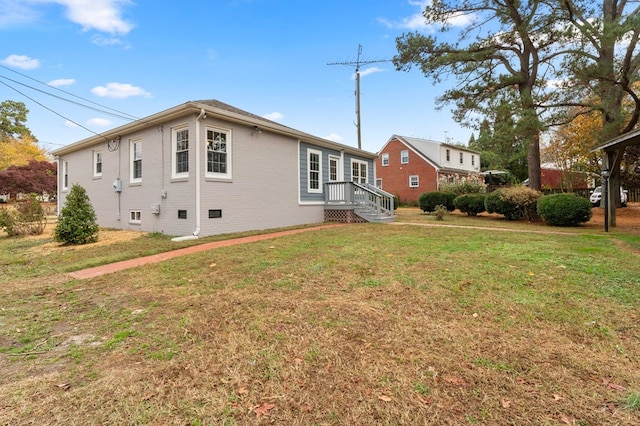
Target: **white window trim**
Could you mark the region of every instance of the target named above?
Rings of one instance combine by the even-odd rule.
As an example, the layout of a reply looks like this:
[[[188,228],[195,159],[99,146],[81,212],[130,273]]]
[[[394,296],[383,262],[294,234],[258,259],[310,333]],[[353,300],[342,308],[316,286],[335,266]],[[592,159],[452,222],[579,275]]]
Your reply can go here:
[[[366,161],[355,159],[351,159],[351,165],[350,169],[351,177],[351,181],[354,182],[353,169],[354,163],[356,163],[360,164],[358,171],[360,172],[362,164],[366,167],[366,172],[365,183],[368,183],[369,177],[369,163]],[[361,183],[360,176],[358,176],[358,178],[357,183]]]
[[[191,130],[188,125],[183,125],[172,128],[171,137],[171,162],[172,178],[184,178],[189,177],[189,171],[185,172],[179,173],[177,171],[176,157],[177,151],[176,147],[177,139],[177,133],[184,130],[189,130],[189,147],[188,151],[189,155],[193,146],[192,139]],[[192,168],[189,162],[189,170]]]
[[[384,167],[389,166],[389,154],[387,153],[383,153],[381,156],[381,165]]]
[[[129,213],[129,223],[134,224],[141,224],[141,211],[139,210],[130,210]],[[137,216],[137,219],[133,217]]]
[[[401,150],[401,164],[408,164],[409,162],[409,151],[407,150]],[[404,157],[404,153],[406,153],[406,160]]]
[[[322,164],[322,152],[318,150],[311,149],[307,149],[307,191],[310,193],[323,193],[323,180],[322,173],[323,169]],[[312,153],[318,155],[319,161],[318,168],[319,166],[318,175],[318,188],[311,188],[311,157]]]
[[[102,156],[102,151],[98,150],[94,150],[93,153],[93,177],[96,178],[102,177],[102,172],[104,165],[103,163],[104,159],[103,154]],[[99,173],[97,169],[98,163],[98,157],[100,157],[100,161],[101,169]]]
[[[416,188],[420,186],[419,181],[419,175],[410,175],[409,178],[409,187],[412,188]],[[415,178],[415,186],[413,183],[412,178]]]
[[[380,189],[383,189],[382,184],[383,186],[382,179],[383,178],[376,178],[376,184],[375,186]]]
[[[130,142],[130,182],[133,183],[138,183],[142,182],[142,177],[138,178],[134,178],[134,171],[135,151],[134,149],[135,145],[139,143],[141,148],[142,148],[142,141],[141,137],[136,139],[131,139]],[[142,162],[142,157],[141,160]]]
[[[217,127],[209,126],[205,126],[205,176],[209,178],[228,179],[232,179],[232,129],[226,129]],[[227,159],[226,166],[226,173],[209,172],[208,169],[207,132],[209,131],[215,131],[221,133],[225,133],[227,137],[226,141],[227,145],[226,150]]]
[[[62,164],[63,173],[62,174],[62,189],[64,190],[68,190],[69,188],[68,166],[68,161],[63,161]]]

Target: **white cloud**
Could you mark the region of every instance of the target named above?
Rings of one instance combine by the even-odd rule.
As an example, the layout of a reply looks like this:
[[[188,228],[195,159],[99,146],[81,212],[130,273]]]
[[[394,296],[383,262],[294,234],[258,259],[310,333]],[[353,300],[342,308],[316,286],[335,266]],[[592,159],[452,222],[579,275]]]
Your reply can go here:
[[[117,37],[103,37],[99,35],[94,35],[91,40],[91,42],[99,46],[122,46],[126,49],[129,49],[131,47],[130,44]]]
[[[284,118],[284,116],[282,113],[278,112],[273,112],[271,113],[270,113],[263,115],[263,118],[274,121],[276,121],[280,120]]]
[[[335,133],[333,133],[325,137],[325,139],[336,142],[341,142],[343,139],[343,137]]]
[[[75,84],[75,79],[57,79],[49,82],[48,85],[55,87],[69,86]]]
[[[40,2],[53,3],[61,5],[66,8],[66,15],[69,20],[82,26],[83,30],[95,30],[112,34],[127,34],[133,28],[133,24],[127,21],[122,18],[122,11],[124,7],[133,3],[128,0],[39,0]]]
[[[102,127],[106,127],[112,125],[112,121],[106,119],[100,118],[92,118],[87,121],[88,126],[89,125]]]
[[[74,128],[80,127],[75,123],[68,120],[64,122],[65,127]]]
[[[38,59],[34,59],[24,55],[11,55],[0,62],[4,65],[16,68],[27,70],[38,68],[40,66],[40,62]]]
[[[0,14],[0,27],[14,26],[33,22],[37,20],[39,15],[37,12],[32,9],[22,0],[0,0],[0,10],[2,11]]]
[[[150,93],[139,87],[128,84],[118,83],[116,82],[106,83],[106,86],[98,86],[92,89],[91,92],[100,97],[106,97],[118,99],[122,99],[135,96],[151,97]]]
[[[378,67],[371,67],[360,71],[360,76],[363,77],[367,75],[374,74],[372,73],[384,72],[385,70]],[[353,80],[355,80],[355,74],[353,74],[351,78]]]
[[[390,28],[397,29],[409,30],[413,31],[433,29],[433,25],[427,25],[426,21],[423,15],[424,10],[431,1],[432,0],[409,0],[408,2],[411,6],[415,6],[419,9],[415,14],[405,17],[398,21],[390,20],[386,18],[377,18],[378,22]],[[462,27],[467,25],[473,21],[473,15],[463,14],[461,13],[450,17],[447,21],[449,25],[456,27]]]

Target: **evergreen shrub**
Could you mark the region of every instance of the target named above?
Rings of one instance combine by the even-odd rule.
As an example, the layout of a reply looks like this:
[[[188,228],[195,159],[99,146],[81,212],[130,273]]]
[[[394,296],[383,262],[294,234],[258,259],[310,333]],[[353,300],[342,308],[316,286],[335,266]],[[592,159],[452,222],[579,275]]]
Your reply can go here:
[[[441,205],[445,206],[446,210],[451,211],[456,210],[453,201],[457,195],[453,192],[435,191],[432,192],[426,192],[422,194],[419,198],[419,206],[423,212],[431,212],[435,211],[437,206]]]
[[[485,193],[472,193],[460,195],[454,199],[454,206],[463,213],[465,213],[469,216],[474,216],[485,211]]]
[[[552,194],[541,197],[537,202],[537,211],[540,217],[548,224],[554,226],[577,226],[590,220],[592,216],[592,211],[590,201],[573,193],[560,193],[556,194]]]
[[[96,215],[89,198],[84,188],[78,184],[74,184],[71,188],[59,216],[57,225],[54,231],[54,239],[61,243],[79,245],[96,242],[98,238],[98,226],[96,220]]]

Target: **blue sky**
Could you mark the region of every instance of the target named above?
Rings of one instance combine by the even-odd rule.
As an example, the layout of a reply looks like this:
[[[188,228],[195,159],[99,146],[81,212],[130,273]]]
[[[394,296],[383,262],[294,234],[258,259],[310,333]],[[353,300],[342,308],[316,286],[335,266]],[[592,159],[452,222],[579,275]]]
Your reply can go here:
[[[216,99],[305,132],[352,146],[357,146],[354,67],[327,63],[355,61],[361,44],[363,60],[385,60],[394,57],[396,37],[413,30],[428,32],[420,16],[426,0],[181,0],[0,0],[0,35],[4,41],[0,51],[0,98],[24,102],[30,111],[27,124],[44,148],[51,150],[126,123],[123,119],[68,103],[29,88],[25,84],[70,99],[57,88],[124,113],[141,118],[191,100]],[[390,61],[361,66],[361,102],[362,148],[376,153],[393,133],[443,141],[446,135],[453,142],[467,143],[472,132],[453,121],[448,107],[436,112],[434,99],[446,89],[444,85],[434,85],[417,70],[397,72]]]

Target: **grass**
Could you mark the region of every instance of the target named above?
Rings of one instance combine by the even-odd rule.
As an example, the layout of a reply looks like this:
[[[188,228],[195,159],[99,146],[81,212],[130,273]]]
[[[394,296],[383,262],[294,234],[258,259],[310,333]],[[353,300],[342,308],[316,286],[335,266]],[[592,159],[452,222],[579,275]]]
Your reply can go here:
[[[64,272],[115,257],[125,258],[169,246],[161,236],[142,236],[130,243],[114,241],[98,250],[89,246],[70,256],[68,247],[47,247],[46,239],[0,239],[0,263],[3,267],[20,260],[24,269],[11,267],[0,281],[0,424],[266,424],[312,425],[519,424],[633,425],[639,423],[640,365],[640,235],[576,229],[551,234],[535,233],[529,224],[503,224],[516,232],[497,232],[477,218],[446,217],[441,226],[353,225],[205,252],[83,281],[70,280]],[[424,224],[434,219],[403,212],[409,220]],[[461,228],[446,227],[456,222]]]

